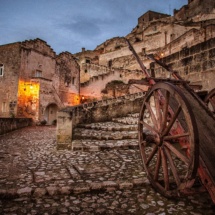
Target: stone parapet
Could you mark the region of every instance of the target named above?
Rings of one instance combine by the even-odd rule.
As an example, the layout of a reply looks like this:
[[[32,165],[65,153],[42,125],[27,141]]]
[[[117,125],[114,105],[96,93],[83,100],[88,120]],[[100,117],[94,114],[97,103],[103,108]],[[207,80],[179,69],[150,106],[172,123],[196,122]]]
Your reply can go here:
[[[25,127],[32,125],[32,119],[30,118],[0,118],[0,135],[2,135],[11,131],[19,129]]]

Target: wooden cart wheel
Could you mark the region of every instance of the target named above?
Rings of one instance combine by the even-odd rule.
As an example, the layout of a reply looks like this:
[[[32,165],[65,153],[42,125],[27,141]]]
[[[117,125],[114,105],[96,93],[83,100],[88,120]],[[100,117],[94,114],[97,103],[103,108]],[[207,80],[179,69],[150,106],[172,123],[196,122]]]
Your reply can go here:
[[[143,103],[140,113],[138,126],[139,138],[139,143],[143,164],[149,180],[154,188],[163,195],[167,197],[171,197],[180,195],[180,193],[191,187],[195,181],[198,165],[198,134],[195,119],[192,111],[186,98],[181,91],[180,88],[168,83],[158,83],[153,86],[151,90],[147,95]]]
[[[215,88],[209,92],[205,99],[205,102],[210,110],[215,114]]]

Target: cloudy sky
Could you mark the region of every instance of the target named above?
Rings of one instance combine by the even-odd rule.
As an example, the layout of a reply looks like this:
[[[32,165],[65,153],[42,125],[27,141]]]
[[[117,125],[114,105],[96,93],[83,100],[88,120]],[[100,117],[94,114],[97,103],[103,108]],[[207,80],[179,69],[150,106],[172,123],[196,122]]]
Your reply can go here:
[[[63,51],[68,51],[72,53],[80,52],[82,47],[84,47],[89,50],[94,50],[96,46],[113,37],[120,36],[126,36],[137,24],[137,18],[149,10],[151,10],[172,15],[173,9],[179,9],[189,1],[185,0],[0,0],[0,45],[10,43],[32,39],[39,38],[46,41],[54,50],[57,54]]]

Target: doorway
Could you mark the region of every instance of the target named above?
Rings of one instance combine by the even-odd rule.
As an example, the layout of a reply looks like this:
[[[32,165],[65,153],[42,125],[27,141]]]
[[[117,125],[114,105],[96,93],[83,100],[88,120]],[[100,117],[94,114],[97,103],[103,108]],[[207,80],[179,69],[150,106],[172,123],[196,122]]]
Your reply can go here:
[[[56,124],[57,115],[58,107],[56,104],[50,104],[46,107],[45,112],[45,118],[47,122],[48,125],[51,125]]]

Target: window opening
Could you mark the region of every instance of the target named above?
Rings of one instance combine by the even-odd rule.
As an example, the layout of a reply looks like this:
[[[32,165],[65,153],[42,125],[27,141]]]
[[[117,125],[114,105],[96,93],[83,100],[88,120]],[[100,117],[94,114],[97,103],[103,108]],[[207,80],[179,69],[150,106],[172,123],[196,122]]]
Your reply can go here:
[[[0,76],[3,76],[4,70],[4,65],[2,64],[0,64]]]
[[[90,60],[88,59],[86,59],[86,63],[90,63]]]
[[[35,77],[42,77],[42,71],[38,70],[36,70],[35,75]]]

